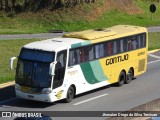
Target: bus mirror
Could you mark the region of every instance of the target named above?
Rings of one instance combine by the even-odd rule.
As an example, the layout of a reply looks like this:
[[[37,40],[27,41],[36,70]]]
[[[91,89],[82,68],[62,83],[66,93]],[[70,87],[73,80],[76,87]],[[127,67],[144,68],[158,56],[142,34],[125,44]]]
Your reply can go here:
[[[53,76],[55,73],[55,67],[57,62],[55,61],[56,62],[52,62],[50,65],[49,74]]]
[[[15,59],[17,59],[17,57],[14,57],[10,58],[10,69],[14,69],[13,64]]]

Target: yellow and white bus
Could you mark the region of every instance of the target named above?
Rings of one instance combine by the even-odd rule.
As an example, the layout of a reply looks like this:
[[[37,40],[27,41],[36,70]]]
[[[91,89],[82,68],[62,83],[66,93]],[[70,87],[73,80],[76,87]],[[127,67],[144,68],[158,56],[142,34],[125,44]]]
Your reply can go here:
[[[108,28],[89,30],[84,31],[80,32],[75,32],[66,34],[60,38],[56,38],[30,43],[22,47],[18,60],[16,70],[16,82],[15,86],[16,96],[20,98],[48,102],[53,102],[61,99],[65,99],[67,103],[73,99],[75,95],[111,84],[116,83],[121,86],[125,83],[129,83],[133,78],[133,77],[141,74],[146,71],[147,61],[148,36],[147,29],[143,27],[126,25],[119,25]],[[13,62],[16,57],[12,57],[10,61],[10,66],[13,70]]]

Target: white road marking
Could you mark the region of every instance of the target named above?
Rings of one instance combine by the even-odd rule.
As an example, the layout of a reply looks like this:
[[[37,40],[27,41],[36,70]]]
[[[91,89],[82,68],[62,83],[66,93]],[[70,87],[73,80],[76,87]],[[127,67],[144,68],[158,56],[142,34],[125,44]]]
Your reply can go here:
[[[152,54],[148,54],[149,56],[160,59],[160,57]]]
[[[72,105],[79,105],[93,100],[103,97],[109,95],[107,94],[102,94],[102,95],[88,99],[74,104]]]
[[[148,62],[147,64],[155,63],[156,62],[160,62],[160,60],[156,60],[154,61]]]
[[[0,105],[7,102],[12,101],[17,99],[18,98],[14,98],[0,102]]]

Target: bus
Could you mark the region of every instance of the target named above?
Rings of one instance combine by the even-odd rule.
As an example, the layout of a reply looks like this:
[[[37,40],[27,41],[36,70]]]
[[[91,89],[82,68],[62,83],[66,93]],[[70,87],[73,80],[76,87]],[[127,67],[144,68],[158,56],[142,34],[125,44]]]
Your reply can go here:
[[[119,86],[130,83],[134,77],[144,73],[146,71],[147,63],[148,37],[148,33],[146,28],[144,27],[128,25],[118,25],[108,28],[96,29],[70,33],[65,34],[62,37],[33,42],[23,46],[18,57],[13,57],[10,60],[10,68],[14,70],[14,60],[17,58],[16,72],[15,79],[15,91],[18,98],[47,102],[52,102],[57,101],[63,99],[67,102],[71,102],[75,95],[77,95],[95,89],[115,83]]]

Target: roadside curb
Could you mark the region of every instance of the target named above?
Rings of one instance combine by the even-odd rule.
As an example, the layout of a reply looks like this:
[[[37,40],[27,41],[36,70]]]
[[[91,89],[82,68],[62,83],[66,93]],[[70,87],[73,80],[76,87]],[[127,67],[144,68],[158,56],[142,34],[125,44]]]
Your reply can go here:
[[[154,53],[160,51],[160,49],[157,49],[149,51],[148,50],[148,54]]]
[[[3,88],[11,86],[15,84],[15,81],[11,81],[13,82],[9,82],[1,84],[0,85],[0,89]],[[148,50],[148,54],[154,53],[160,51],[160,49],[157,49],[149,51]]]
[[[13,82],[9,82],[1,84],[0,85],[0,89],[11,86],[15,84],[15,81],[11,81]]]

